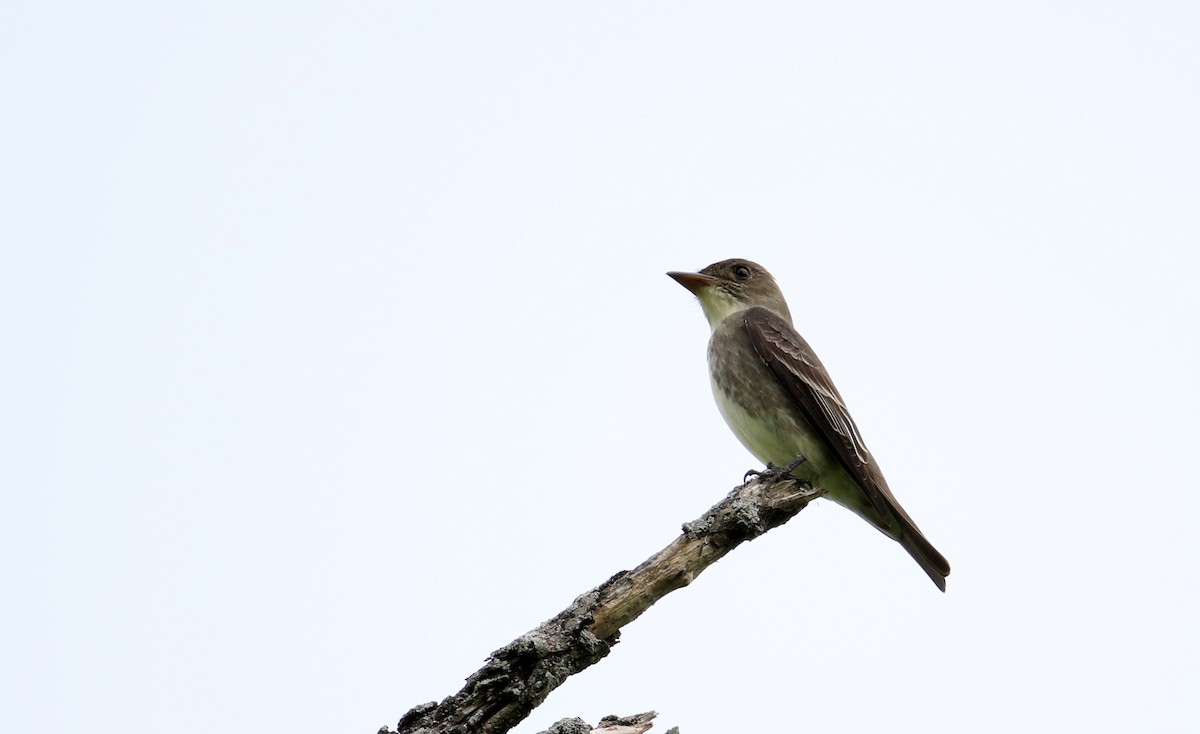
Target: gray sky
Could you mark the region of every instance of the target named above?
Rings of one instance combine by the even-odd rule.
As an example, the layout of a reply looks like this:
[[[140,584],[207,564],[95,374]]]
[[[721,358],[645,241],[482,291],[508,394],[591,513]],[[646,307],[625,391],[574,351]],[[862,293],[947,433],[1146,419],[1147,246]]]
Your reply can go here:
[[[756,465],[724,426],[711,400],[703,357],[709,330],[694,299],[662,273],[741,255],[771,268],[788,296],[797,325],[829,367],[898,497],[954,567],[943,596],[898,546],[843,509],[826,502],[726,559],[629,626],[610,658],[560,688],[517,731],[532,734],[560,718],[655,710],[683,731],[1195,732],[1198,645],[1196,441],[1200,233],[1200,11],[1195,3],[602,3],[42,3],[6,8],[1,29],[0,321],[6,357],[2,362],[0,692],[5,731],[376,731],[415,704],[453,694],[488,653],[557,612],[574,597],[660,548]]]

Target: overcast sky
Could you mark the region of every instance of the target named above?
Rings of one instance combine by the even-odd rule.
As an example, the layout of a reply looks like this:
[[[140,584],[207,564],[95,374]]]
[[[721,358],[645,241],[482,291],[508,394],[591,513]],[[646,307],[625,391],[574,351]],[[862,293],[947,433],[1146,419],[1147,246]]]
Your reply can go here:
[[[1193,2],[839,3],[74,3],[49,1],[6,7],[0,27],[0,330],[0,558],[0,717],[7,732],[374,732],[416,704],[453,694],[489,653],[562,609],[576,596],[658,550],[756,466],[714,408],[704,358],[709,329],[693,297],[663,274],[739,255],[774,272],[800,329],[830,369],[899,500],[954,567],[943,596],[898,545],[828,501],[728,557],[629,626],[607,660],[569,681],[515,731],[531,734],[564,717],[660,711],[656,731],[998,732],[1193,732],[1200,728],[1197,418],[1200,413],[1200,6]]]

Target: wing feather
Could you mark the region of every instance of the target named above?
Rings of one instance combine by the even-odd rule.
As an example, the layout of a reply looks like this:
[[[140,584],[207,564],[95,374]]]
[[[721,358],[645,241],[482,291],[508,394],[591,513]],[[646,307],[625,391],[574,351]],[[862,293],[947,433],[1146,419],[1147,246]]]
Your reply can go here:
[[[946,576],[950,573],[949,563],[923,535],[892,494],[877,464],[867,448],[843,400],[824,367],[811,348],[786,320],[764,308],[754,307],[745,312],[745,324],[754,349],[783,385],[809,423],[834,453],[865,494],[878,517],[868,519],[895,536],[941,590],[945,591]]]
[[[806,341],[781,317],[761,307],[754,307],[745,311],[744,320],[753,345],[759,356],[778,378],[812,426],[832,449],[842,464],[863,490],[885,524],[890,526],[896,505],[878,467],[866,446],[842,398],[823,365]]]

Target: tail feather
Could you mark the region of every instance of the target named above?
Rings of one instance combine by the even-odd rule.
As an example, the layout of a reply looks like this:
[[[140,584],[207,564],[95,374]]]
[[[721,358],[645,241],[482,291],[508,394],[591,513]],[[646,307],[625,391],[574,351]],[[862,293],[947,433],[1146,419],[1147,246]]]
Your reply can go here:
[[[928,575],[942,592],[946,591],[946,578],[950,572],[949,563],[915,527],[910,525],[904,529],[899,541],[904,548]]]

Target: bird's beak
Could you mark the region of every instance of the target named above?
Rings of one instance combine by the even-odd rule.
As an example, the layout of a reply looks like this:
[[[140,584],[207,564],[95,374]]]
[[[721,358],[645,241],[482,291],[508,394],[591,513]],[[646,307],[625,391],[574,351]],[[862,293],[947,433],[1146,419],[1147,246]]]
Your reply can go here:
[[[701,292],[720,283],[721,279],[699,273],[677,272],[673,271],[666,274],[675,280],[694,294],[699,296]]]

